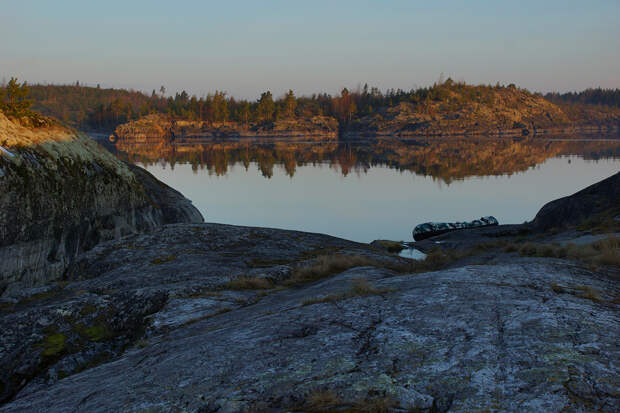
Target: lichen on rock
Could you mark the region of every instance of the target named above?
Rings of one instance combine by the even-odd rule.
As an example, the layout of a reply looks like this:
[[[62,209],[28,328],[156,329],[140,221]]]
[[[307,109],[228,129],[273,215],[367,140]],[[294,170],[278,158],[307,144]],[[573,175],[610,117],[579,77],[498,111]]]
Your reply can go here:
[[[34,129],[25,127],[10,120],[0,113],[0,144],[14,156],[0,156],[0,168],[2,175],[0,182],[0,285],[19,283],[31,286],[60,278],[71,261],[80,253],[91,248],[99,242],[120,237],[139,231],[148,231],[161,224],[176,222],[202,222],[202,216],[181,194],[159,182],[151,175],[119,160],[85,135],[57,125]]]

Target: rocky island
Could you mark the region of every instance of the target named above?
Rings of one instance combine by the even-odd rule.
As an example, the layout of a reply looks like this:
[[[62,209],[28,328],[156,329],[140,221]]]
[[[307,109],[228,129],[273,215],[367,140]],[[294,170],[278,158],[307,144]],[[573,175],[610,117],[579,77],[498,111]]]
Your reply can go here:
[[[449,79],[442,83],[408,92],[400,91],[382,95],[379,91],[353,93],[343,89],[341,96],[307,99],[287,95],[280,104],[284,108],[279,112],[273,112],[268,116],[261,115],[261,101],[257,104],[255,115],[250,112],[243,119],[238,116],[213,116],[203,119],[202,111],[193,108],[191,102],[177,114],[151,114],[118,126],[110,136],[112,142],[171,142],[177,140],[185,143],[222,138],[279,138],[302,137],[306,139],[322,139],[374,137],[534,136],[560,134],[617,133],[620,123],[620,108],[609,106],[553,103],[542,96],[514,86],[474,86]],[[295,111],[302,104],[303,109]]]
[[[338,122],[333,118],[322,116],[317,116],[305,119],[289,120],[281,120],[270,123],[247,125],[237,122],[212,122],[184,120],[177,120],[169,116],[153,114],[119,126],[110,137],[111,142],[131,141],[143,143],[181,140],[185,143],[203,139],[222,138],[253,138],[262,137],[279,138],[302,137],[306,139],[320,138],[325,139],[335,139],[338,135]]]
[[[460,231],[428,239],[415,245],[428,254],[424,261],[405,259],[377,245],[363,244],[319,234],[204,223],[189,201],[142,170],[119,161],[80,133],[55,125],[32,129],[0,115],[0,231],[1,236],[0,332],[0,412],[57,411],[334,412],[433,412],[487,410],[522,411],[616,411],[620,408],[619,297],[620,173],[573,196],[547,204],[531,223]]]
[[[613,132],[618,131],[620,124],[620,109],[612,107],[604,107],[592,105],[561,105],[549,101],[539,94],[534,94],[513,85],[504,86],[475,86],[449,80],[436,85],[427,92],[418,94],[408,101],[402,101],[395,105],[382,108],[376,113],[360,117],[351,122],[343,133],[344,137],[373,136],[510,136]]]

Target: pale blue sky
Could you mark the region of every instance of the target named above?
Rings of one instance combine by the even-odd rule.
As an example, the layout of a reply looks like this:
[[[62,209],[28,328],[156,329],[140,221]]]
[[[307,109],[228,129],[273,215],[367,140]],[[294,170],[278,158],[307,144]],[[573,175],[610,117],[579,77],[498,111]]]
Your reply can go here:
[[[620,87],[620,0],[454,1],[349,0],[277,1],[160,1],[112,0],[102,1],[0,0],[0,77],[17,76],[30,82],[82,83],[150,90],[164,84],[171,93],[183,89],[201,95],[218,88],[238,97],[254,98],[268,88],[278,95],[291,88],[298,94],[326,91],[330,93],[365,82],[382,88],[408,88],[431,84],[441,74],[474,83],[513,83],[538,91],[583,89],[590,86]]]

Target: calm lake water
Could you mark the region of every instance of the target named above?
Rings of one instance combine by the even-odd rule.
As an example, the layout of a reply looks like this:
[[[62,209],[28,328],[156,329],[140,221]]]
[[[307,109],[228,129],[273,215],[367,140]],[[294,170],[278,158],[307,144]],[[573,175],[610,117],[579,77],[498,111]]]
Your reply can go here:
[[[620,170],[620,139],[579,140],[496,139],[492,140],[426,140],[357,142],[353,143],[276,141],[259,143],[246,141],[192,142],[158,145],[117,145],[117,155],[144,167],[159,179],[183,193],[203,214],[208,222],[281,228],[324,233],[362,242],[369,242],[375,239],[412,240],[411,231],[415,225],[427,221],[459,221],[475,219],[485,215],[493,215],[502,223],[520,223],[533,218],[542,205],[551,200],[571,194]]]

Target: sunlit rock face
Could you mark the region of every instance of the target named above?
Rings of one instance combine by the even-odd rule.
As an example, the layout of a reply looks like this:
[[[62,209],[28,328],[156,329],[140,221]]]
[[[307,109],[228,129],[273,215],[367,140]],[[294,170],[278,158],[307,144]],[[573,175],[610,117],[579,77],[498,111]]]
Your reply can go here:
[[[264,124],[244,124],[237,122],[214,122],[183,120],[176,120],[164,115],[152,114],[119,126],[110,137],[110,141],[123,143],[171,142],[177,140],[193,140],[209,138],[229,138],[278,137],[297,137],[327,139],[335,139],[338,135],[338,122],[334,118],[326,116],[313,116],[305,118],[284,119]]]
[[[569,106],[558,105],[547,100],[541,96],[515,87],[500,88],[487,86],[472,86],[450,81],[436,87],[434,96],[429,96],[421,101],[403,101],[391,107],[381,108],[374,113],[355,119],[345,128],[343,135],[347,137],[364,136],[470,136],[478,135],[507,136],[520,136],[543,135],[551,133],[576,133],[610,131],[617,131],[620,112],[617,108],[605,108],[589,105],[576,109]]]
[[[159,225],[170,222],[202,222],[202,216],[182,195],[156,180],[146,172],[137,173],[86,136],[56,125],[33,129],[24,127],[0,114],[0,145],[4,148],[0,155],[0,287],[3,291],[10,284],[34,285],[61,278],[67,266],[80,252],[90,249],[100,241],[118,238],[137,231],[148,231]]]

